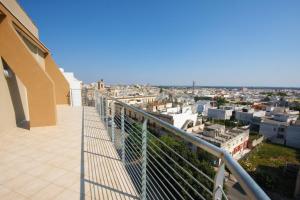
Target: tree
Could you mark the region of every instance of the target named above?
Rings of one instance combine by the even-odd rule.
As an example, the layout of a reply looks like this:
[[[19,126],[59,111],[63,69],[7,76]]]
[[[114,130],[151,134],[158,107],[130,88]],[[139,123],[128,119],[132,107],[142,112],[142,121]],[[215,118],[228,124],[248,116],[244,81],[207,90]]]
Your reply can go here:
[[[195,103],[196,102],[200,100],[208,100],[209,101],[213,99],[211,97],[201,96],[195,96],[194,99]]]
[[[283,97],[287,96],[288,95],[284,92],[278,92],[277,95]]]
[[[266,97],[262,99],[262,101],[269,102],[271,100],[269,96],[266,96]]]
[[[213,184],[197,170],[202,171],[210,177],[214,177],[215,172],[213,168],[212,162],[214,159],[211,155],[203,150],[199,149],[194,153],[188,145],[188,144],[172,135],[156,136],[152,132],[147,132],[147,161],[147,177],[151,183],[162,196],[163,199],[171,198],[170,194],[180,199],[178,193],[186,199],[190,199],[189,197],[196,199],[201,199],[197,193],[199,193],[206,199],[211,199],[211,195],[200,186],[199,182],[209,189],[211,192],[213,189]],[[127,134],[125,142],[126,154],[126,159],[131,168],[137,171],[141,169],[142,155],[142,128],[141,124],[133,123],[131,124],[126,124],[125,128],[131,126],[125,130]],[[168,192],[165,191],[167,187]],[[190,187],[191,185],[195,190]]]
[[[140,125],[136,123],[131,124],[127,123],[125,126],[125,132],[127,133],[127,137],[125,138],[125,142],[126,154],[128,154],[131,156],[127,156],[127,160],[134,162],[135,161],[140,159],[140,157],[142,146],[142,129]]]
[[[223,97],[217,97],[216,99],[217,107],[219,108],[221,106],[226,104],[227,103],[229,102]]]
[[[213,178],[215,173],[210,160],[206,160],[210,158],[206,152],[198,151],[199,152],[194,152],[189,148],[185,142],[178,140],[171,136],[165,135],[158,139],[152,138],[151,140],[153,144],[150,147],[150,153],[155,156],[150,159],[151,161],[150,165],[156,165],[157,170],[159,170],[163,175],[163,176],[167,177],[169,182],[173,183],[173,188],[171,187],[168,189],[172,191],[175,187],[180,194],[184,196],[185,199],[189,199],[187,194],[183,191],[185,190],[191,196],[195,199],[200,199],[199,195],[190,187],[191,186],[199,193],[205,197],[205,199],[210,199],[211,197],[197,182],[197,181],[201,183],[212,191],[213,185],[211,182],[195,169],[195,168],[200,170],[209,176]],[[160,175],[160,179],[163,180],[164,184],[168,185],[167,181],[163,179],[162,175]],[[178,198],[177,193],[174,191],[173,195]],[[178,183],[179,184],[174,184],[174,178]],[[184,190],[180,187],[177,185],[181,185],[184,189]],[[194,167],[187,163],[190,162]],[[190,175],[186,174],[187,171]],[[171,175],[173,179],[169,176]],[[180,158],[183,157],[184,159]],[[187,160],[188,162],[184,161]],[[189,185],[187,183],[191,184]]]

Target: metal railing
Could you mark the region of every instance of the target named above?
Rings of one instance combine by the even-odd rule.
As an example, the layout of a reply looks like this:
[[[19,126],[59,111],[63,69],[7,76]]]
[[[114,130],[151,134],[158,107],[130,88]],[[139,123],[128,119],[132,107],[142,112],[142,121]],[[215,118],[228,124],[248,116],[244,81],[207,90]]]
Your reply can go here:
[[[155,117],[144,111],[113,98],[102,95],[97,91],[95,91],[95,106],[100,116],[102,121],[105,125],[111,139],[135,186],[142,200],[151,199],[228,199],[223,185],[225,178],[225,169],[226,167],[237,180],[250,199],[270,199],[265,193],[241,166],[233,159],[231,155],[224,150],[193,135],[177,128]],[[210,154],[217,159],[219,164],[215,167],[208,161],[201,161],[194,152],[189,149],[187,144],[191,144],[202,151]],[[173,143],[170,136],[161,136],[156,133],[151,132],[148,127],[150,123],[154,123],[163,129],[179,142]],[[133,113],[138,114],[139,119],[135,119],[131,114]]]

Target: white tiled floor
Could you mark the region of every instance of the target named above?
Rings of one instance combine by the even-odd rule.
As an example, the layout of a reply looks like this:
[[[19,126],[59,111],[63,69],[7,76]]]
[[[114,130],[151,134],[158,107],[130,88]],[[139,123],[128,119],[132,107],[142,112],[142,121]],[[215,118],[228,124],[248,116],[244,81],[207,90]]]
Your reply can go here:
[[[85,108],[84,131],[84,137],[82,134],[82,108],[76,107],[60,106],[58,109],[58,121],[57,126],[49,127],[33,128],[29,131],[16,128],[0,134],[0,200],[35,199],[43,200],[56,199],[66,199],[70,200],[75,199],[125,199],[136,198],[137,194],[129,177],[104,129],[94,108]]]

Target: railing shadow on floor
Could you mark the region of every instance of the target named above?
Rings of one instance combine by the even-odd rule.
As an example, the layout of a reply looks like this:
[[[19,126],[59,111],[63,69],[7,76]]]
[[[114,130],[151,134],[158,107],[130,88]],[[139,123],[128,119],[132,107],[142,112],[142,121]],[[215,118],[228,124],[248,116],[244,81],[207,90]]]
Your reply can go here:
[[[81,178],[80,187],[81,193],[80,200],[91,199],[139,199],[139,196],[134,184],[132,175],[127,170],[123,164],[118,153],[114,148],[106,129],[100,120],[98,115],[94,107],[84,107],[82,117],[82,129],[81,160]]]

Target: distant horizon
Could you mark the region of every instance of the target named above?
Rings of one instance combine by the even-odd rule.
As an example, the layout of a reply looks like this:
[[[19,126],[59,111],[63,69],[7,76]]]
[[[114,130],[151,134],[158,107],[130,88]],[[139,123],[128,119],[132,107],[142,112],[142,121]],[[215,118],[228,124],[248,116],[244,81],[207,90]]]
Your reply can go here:
[[[195,85],[195,88],[260,88],[273,89],[271,88],[277,89],[275,88],[282,89],[295,89],[299,90],[300,88],[300,86],[293,87],[287,86],[241,86],[235,85],[237,86],[229,85],[209,85]],[[164,85],[156,84],[152,84],[148,83],[144,84],[140,83],[134,83],[130,84],[106,84],[109,85],[115,86],[118,85],[124,85],[122,86],[129,85],[148,85],[158,87],[186,87],[191,88],[194,86],[190,85],[170,85],[162,84]],[[96,80],[95,82],[86,83],[84,84],[89,84],[97,82]]]

